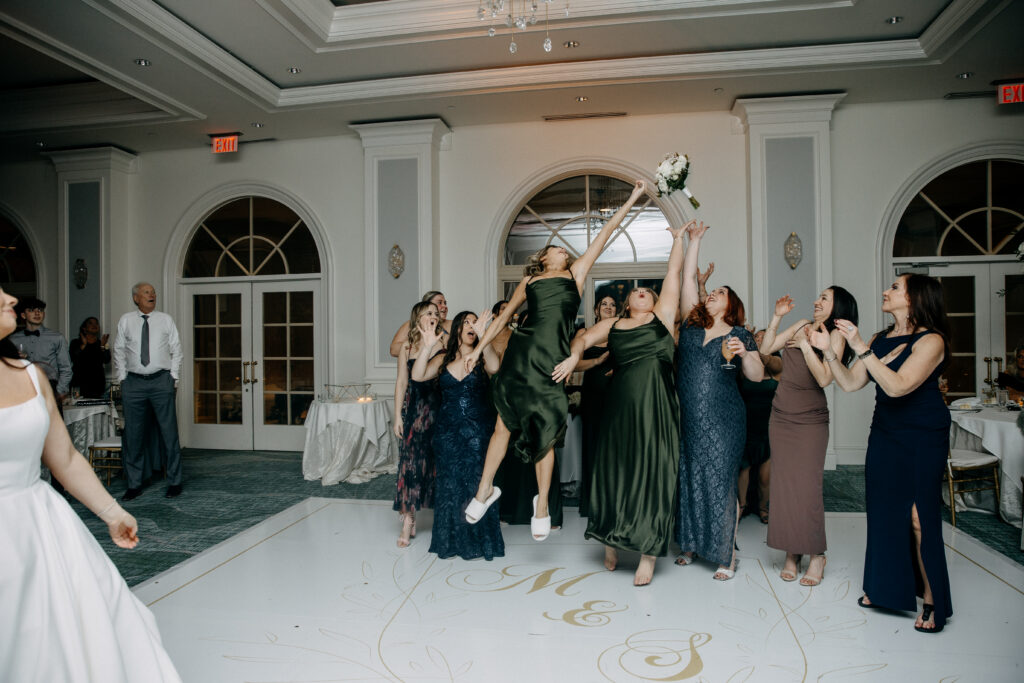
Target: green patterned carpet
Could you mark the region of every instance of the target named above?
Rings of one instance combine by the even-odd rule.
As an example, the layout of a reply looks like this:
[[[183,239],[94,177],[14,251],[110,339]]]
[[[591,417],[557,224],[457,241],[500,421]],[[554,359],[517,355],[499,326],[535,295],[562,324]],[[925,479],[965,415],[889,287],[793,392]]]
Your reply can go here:
[[[77,502],[72,504],[110,556],[129,585],[135,585],[309,497],[391,500],[395,490],[395,475],[385,475],[361,485],[341,484],[326,487],[302,479],[301,454],[286,452],[245,452],[186,449],[183,454],[185,478],[183,495],[174,499],[164,498],[165,485],[161,480],[151,484],[140,497],[124,505],[139,521],[140,545],[134,550],[119,549],[111,542],[102,523]],[[958,527],[1017,563],[1024,564],[1024,552],[1019,550],[1020,530],[982,513],[962,513],[958,518]],[[864,510],[863,467],[847,466],[824,472],[825,510],[841,512],[859,512]],[[114,480],[110,492],[119,497],[124,493],[124,480]],[[750,517],[743,523],[755,523],[756,517]]]

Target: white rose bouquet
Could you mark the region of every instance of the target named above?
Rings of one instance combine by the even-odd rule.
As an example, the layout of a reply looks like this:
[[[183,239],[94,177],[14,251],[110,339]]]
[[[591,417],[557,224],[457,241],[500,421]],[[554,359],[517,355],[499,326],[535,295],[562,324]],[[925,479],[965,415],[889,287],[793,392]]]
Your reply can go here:
[[[685,185],[690,167],[690,162],[686,155],[681,155],[675,152],[667,155],[657,168],[655,178],[658,188],[658,196],[665,196],[676,190],[681,190],[694,208],[699,208],[700,204]]]

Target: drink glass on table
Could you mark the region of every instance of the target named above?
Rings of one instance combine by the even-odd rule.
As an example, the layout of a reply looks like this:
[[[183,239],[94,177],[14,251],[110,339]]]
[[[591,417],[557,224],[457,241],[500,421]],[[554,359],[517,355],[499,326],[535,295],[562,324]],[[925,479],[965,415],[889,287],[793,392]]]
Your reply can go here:
[[[735,353],[728,344],[733,339],[733,335],[730,334],[725,337],[722,343],[721,352],[726,362],[720,366],[724,369],[734,369],[737,367],[731,362],[735,355]]]

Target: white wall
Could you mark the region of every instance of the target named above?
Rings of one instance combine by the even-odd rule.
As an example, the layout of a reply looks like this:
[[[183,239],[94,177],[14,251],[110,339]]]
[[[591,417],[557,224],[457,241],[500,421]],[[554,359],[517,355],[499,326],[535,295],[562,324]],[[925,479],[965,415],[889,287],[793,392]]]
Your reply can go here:
[[[617,166],[650,174],[666,152],[687,152],[694,161],[689,185],[703,206],[695,213],[681,197],[673,196],[679,214],[701,217],[712,225],[700,262],[716,261],[715,282],[731,284],[745,300],[749,300],[746,140],[730,114],[723,112],[553,123],[536,122],[455,129],[450,150],[440,154],[440,273],[434,275],[454,312],[489,307],[497,297],[496,254],[489,251],[518,203],[541,185],[554,167],[576,159],[582,167],[602,167],[594,159],[614,159]],[[140,155],[138,173],[125,187],[136,229],[114,236],[109,309],[113,318],[129,308],[127,291],[137,279],[165,281],[165,255],[190,215],[213,207],[205,204],[220,189],[249,182],[278,188],[297,198],[324,230],[329,251],[323,267],[331,269],[324,292],[333,313],[329,348],[330,380],[355,379],[364,368],[363,153],[358,137],[346,136],[243,146],[237,157],[213,157],[205,147]],[[987,140],[1024,139],[1024,116],[999,112],[991,101],[939,102],[838,106],[832,124],[834,280],[856,295],[866,333],[882,327],[878,305],[882,284],[875,262],[883,213],[900,184],[936,158],[971,144]],[[49,162],[0,166],[0,200],[28,222],[37,244],[53,244],[56,236],[56,179]],[[872,388],[849,396],[838,392],[835,403],[835,443],[840,463],[862,462],[873,403]],[[55,300],[56,276],[52,263],[46,267],[47,293]],[[764,325],[767,311],[750,311],[753,321]],[[407,311],[411,301],[394,304]]]

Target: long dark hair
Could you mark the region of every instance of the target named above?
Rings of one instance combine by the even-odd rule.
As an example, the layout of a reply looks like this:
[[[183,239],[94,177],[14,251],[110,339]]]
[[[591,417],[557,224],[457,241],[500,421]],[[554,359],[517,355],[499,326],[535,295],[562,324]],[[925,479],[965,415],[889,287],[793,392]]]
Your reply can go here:
[[[96,320],[98,325],[99,321],[95,316],[88,316],[81,324],[79,330],[80,336],[85,334],[85,327],[87,323],[91,320]]]
[[[833,306],[831,315],[825,321],[825,328],[831,333],[835,328],[835,319],[848,320],[855,325],[859,325],[859,314],[856,300],[848,290],[838,285],[831,285],[827,289],[832,291],[833,297]],[[845,344],[841,362],[848,366],[855,355],[849,344]]]
[[[727,307],[722,319],[731,326],[745,326],[745,309],[742,301],[730,286],[723,286],[727,292]],[[694,307],[684,322],[684,325],[690,325],[705,329],[711,328],[715,321],[708,311],[705,303],[701,302]]]
[[[454,360],[459,350],[462,328],[466,320],[469,315],[476,315],[471,311],[466,310],[459,313],[453,320],[444,358],[443,359],[443,365],[446,366]],[[479,344],[479,338],[475,341]]]
[[[22,364],[20,361],[20,355],[15,345],[8,336],[0,339],[0,358],[7,366],[18,369],[22,369],[28,366]],[[10,361],[17,360],[16,364]]]
[[[907,294],[910,304],[909,308],[908,325],[912,331],[918,327],[938,333],[942,337],[944,345],[944,359],[948,359],[950,350],[950,330],[944,302],[943,289],[941,282],[935,278],[922,274],[910,273],[904,275]],[[895,326],[895,322],[883,332],[888,334]]]

